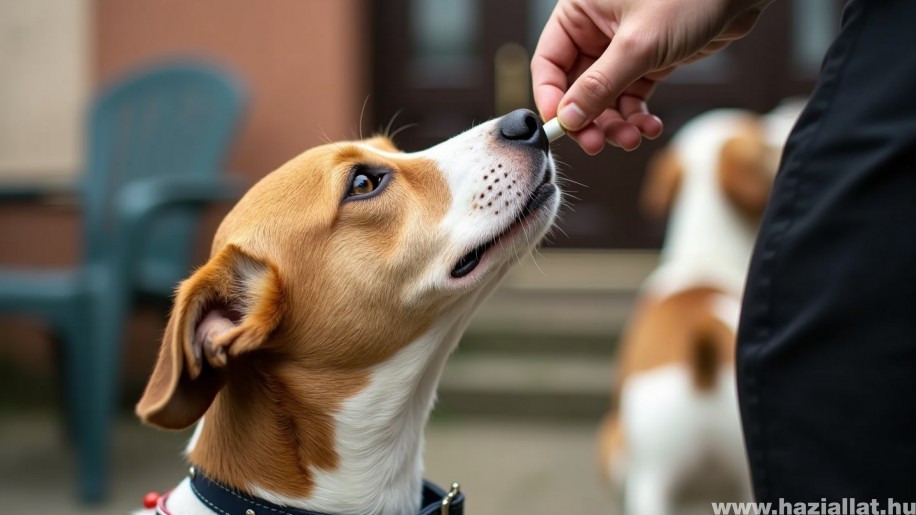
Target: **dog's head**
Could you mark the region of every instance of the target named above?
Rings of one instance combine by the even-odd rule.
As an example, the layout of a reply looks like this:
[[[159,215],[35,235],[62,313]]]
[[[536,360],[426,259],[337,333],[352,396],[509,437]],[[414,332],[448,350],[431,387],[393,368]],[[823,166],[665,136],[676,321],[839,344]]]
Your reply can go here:
[[[262,179],[239,202],[221,224],[214,240],[210,260],[180,285],[155,369],[136,411],[145,422],[167,428],[183,428],[202,417],[234,368],[244,368],[246,359],[252,355],[309,369],[350,370],[373,367],[416,338],[447,310],[473,308],[481,290],[497,281],[511,264],[534,247],[551,225],[560,201],[548,143],[536,115],[527,111],[518,111],[479,126],[423,152],[402,154],[385,138],[328,144],[305,152]]]
[[[715,110],[697,117],[682,128],[669,145],[657,153],[649,163],[641,201],[642,207],[647,214],[658,218],[668,214],[676,197],[680,194],[687,175],[697,184],[719,191],[735,212],[754,222],[762,215],[768,199],[785,140],[803,104],[793,100],[770,113],[762,116],[751,112],[728,109]]]

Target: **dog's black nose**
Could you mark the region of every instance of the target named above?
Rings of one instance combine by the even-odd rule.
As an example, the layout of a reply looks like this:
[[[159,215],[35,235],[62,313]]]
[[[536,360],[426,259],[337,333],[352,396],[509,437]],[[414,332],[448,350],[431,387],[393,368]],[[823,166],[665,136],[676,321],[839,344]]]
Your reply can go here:
[[[541,149],[545,151],[549,150],[549,142],[545,133],[542,128],[542,124],[536,114],[529,110],[525,109],[519,109],[503,116],[498,122],[498,133],[501,138],[511,141]]]

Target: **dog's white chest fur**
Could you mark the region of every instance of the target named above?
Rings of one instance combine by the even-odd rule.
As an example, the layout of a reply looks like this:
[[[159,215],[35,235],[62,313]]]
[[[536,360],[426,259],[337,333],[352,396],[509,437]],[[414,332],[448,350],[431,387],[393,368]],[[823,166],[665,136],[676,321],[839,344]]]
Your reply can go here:
[[[310,510],[320,509],[334,513],[358,513],[369,508],[368,513],[410,513],[415,509],[413,499],[419,499],[423,472],[422,455],[424,423],[435,400],[435,388],[448,357],[455,347],[467,323],[468,312],[458,310],[417,340],[401,350],[389,360],[376,367],[369,387],[346,402],[335,418],[339,436],[336,444],[343,461],[337,471],[321,471],[317,472],[314,494],[308,499],[295,499],[281,496],[256,486],[251,489],[258,497],[283,505]],[[380,485],[387,495],[380,496],[365,488],[367,484]],[[342,491],[352,493],[344,498],[337,494]]]

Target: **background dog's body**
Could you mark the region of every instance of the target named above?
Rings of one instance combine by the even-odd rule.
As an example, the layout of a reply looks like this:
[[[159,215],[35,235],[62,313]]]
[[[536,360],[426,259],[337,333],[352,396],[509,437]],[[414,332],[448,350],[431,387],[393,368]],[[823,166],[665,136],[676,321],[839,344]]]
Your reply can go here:
[[[685,125],[651,165],[643,198],[646,209],[657,216],[671,211],[658,268],[647,278],[621,342],[615,392],[616,406],[601,427],[601,466],[623,497],[626,512],[631,515],[676,514],[675,501],[684,485],[718,474],[745,498],[751,497],[734,380],[734,344],[745,274],[756,234],[756,226],[764,208],[783,141],[799,107],[791,105],[764,117],[742,110],[716,110],[701,116]]]
[[[180,285],[155,369],[136,411],[146,423],[176,430],[200,421],[188,449],[188,460],[216,482],[278,505],[340,514],[411,513],[418,511],[421,490],[423,429],[433,404],[439,375],[474,310],[518,258],[533,249],[552,223],[560,201],[548,144],[536,115],[518,110],[418,154],[402,154],[386,139],[331,144],[305,152],[256,184],[225,218],[214,240],[210,261]],[[167,508],[173,513],[192,514],[219,511],[193,492],[187,478],[167,497]]]

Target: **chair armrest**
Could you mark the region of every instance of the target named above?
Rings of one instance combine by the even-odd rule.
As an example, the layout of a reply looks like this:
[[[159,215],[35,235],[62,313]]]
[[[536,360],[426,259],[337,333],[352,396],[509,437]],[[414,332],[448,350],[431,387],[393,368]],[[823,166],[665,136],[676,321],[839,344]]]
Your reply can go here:
[[[242,181],[231,176],[219,176],[211,178],[158,177],[132,183],[124,187],[117,195],[114,204],[119,225],[126,235],[139,234],[146,228],[150,221],[162,211],[171,208],[183,206],[199,206],[222,201],[237,201],[247,188]]]

